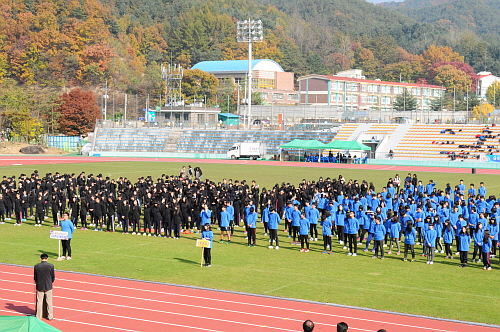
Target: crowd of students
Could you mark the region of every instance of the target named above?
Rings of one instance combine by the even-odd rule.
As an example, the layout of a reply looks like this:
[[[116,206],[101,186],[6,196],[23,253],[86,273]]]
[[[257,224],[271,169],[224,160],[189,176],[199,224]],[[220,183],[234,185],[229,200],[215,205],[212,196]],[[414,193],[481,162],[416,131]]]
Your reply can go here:
[[[16,225],[22,225],[26,218],[33,217],[38,228],[50,215],[53,228],[58,226],[63,213],[68,209],[74,226],[84,230],[91,228],[95,231],[114,231],[120,229],[122,233],[149,236],[160,236],[179,239],[182,233],[203,232],[202,237],[214,239],[213,231],[205,224],[214,225],[220,230],[219,242],[229,244],[236,228],[242,226],[250,247],[255,246],[257,229],[261,228],[269,242],[268,249],[279,249],[280,228],[293,245],[300,245],[300,252],[309,252],[311,243],[318,241],[319,227],[322,235],[324,254],[332,254],[334,241],[351,256],[357,256],[359,246],[373,253],[373,258],[384,259],[385,254],[403,254],[403,261],[414,261],[418,245],[429,264],[434,264],[435,252],[445,254],[444,260],[460,256],[460,266],[481,261],[485,270],[491,270],[490,258],[496,257],[498,243],[500,204],[495,196],[487,196],[487,190],[482,181],[477,189],[472,183],[467,190],[462,180],[453,187],[449,184],[440,190],[432,179],[425,184],[414,174],[409,174],[403,181],[398,175],[378,192],[372,183],[346,180],[341,176],[314,181],[302,180],[297,186],[287,183],[277,184],[270,189],[262,188],[255,182],[224,180],[218,183],[202,178],[201,171],[193,172],[183,168],[178,176],[142,177],[134,181],[121,177],[116,180],[94,174],[47,174],[43,177],[36,171],[29,175],[4,177],[0,185],[0,224],[14,216]],[[206,266],[211,264],[209,249],[206,256]],[[472,260],[468,259],[472,250]]]

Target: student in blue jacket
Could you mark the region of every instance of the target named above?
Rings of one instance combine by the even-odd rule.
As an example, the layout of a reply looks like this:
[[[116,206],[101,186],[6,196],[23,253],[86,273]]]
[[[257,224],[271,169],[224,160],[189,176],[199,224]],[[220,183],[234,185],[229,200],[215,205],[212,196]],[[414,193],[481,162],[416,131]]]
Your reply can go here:
[[[311,209],[307,212],[306,217],[309,220],[310,224],[310,231],[311,241],[317,241],[318,233],[317,227],[318,221],[320,217],[320,214],[316,203],[313,203]]]
[[[384,252],[383,245],[384,239],[386,232],[385,226],[381,223],[381,220],[379,216],[375,217],[375,224],[373,227],[373,232],[375,255],[371,258],[379,258],[379,251],[380,250],[381,257],[380,258],[384,260]]]
[[[224,243],[224,237],[228,236],[227,237],[227,242],[229,243],[231,239],[230,230],[230,215],[228,211],[227,213],[227,208],[226,204],[221,206],[220,219],[220,239],[219,243]]]
[[[321,223],[322,229],[323,240],[324,248],[323,254],[327,253],[332,254],[332,233],[333,225],[332,221],[333,217],[330,212],[329,210],[325,211],[323,219]],[[326,250],[329,249],[329,251]]]
[[[210,267],[211,265],[211,251],[213,238],[214,236],[209,223],[205,223],[203,227],[203,231],[201,235],[201,238],[209,241],[209,246],[204,248],[203,253],[204,260],[205,262],[204,266],[206,267]]]
[[[299,210],[299,206],[300,205],[296,204],[293,206],[293,210],[291,213],[291,224],[289,225],[290,231],[289,236],[291,233],[292,237],[292,241],[291,243],[292,245],[299,244],[300,238],[299,239],[300,218],[301,213]]]
[[[281,220],[279,214],[276,212],[274,207],[270,207],[269,210],[270,212],[268,226],[269,228],[270,244],[268,247],[269,249],[273,249],[273,242],[274,240],[276,246],[275,249],[278,250],[279,248],[278,229],[278,226]]]
[[[495,218],[491,217],[489,222],[488,229],[490,232],[490,237],[492,240],[492,249],[491,254],[492,252],[491,258],[495,258],[496,254],[498,239],[499,231],[499,227]]]
[[[267,205],[262,212],[261,222],[262,220],[264,227],[264,236],[268,236],[268,224],[270,212],[269,210],[271,202],[269,200]]]
[[[480,257],[482,252],[482,248],[484,235],[483,226],[481,222],[477,222],[476,229],[473,231],[472,236],[474,243],[474,247],[472,260],[473,264],[474,262],[479,263],[480,261]],[[478,257],[477,261],[476,259],[476,254]]]
[[[484,267],[482,268],[485,270],[491,270],[490,258],[490,254],[492,245],[492,241],[490,237],[490,233],[487,229],[486,231],[484,231],[483,245],[481,249],[481,253]]]
[[[347,236],[349,243],[349,251],[348,256],[357,256],[357,236],[359,229],[359,222],[354,216],[354,212],[352,211],[350,212],[349,213],[349,217],[346,222],[346,230]]]
[[[303,252],[309,252],[309,240],[308,235],[310,228],[310,223],[308,219],[306,217],[305,213],[302,213],[300,216],[299,237],[300,237],[301,247],[300,251]],[[304,248],[304,243],[306,246],[306,248]]]
[[[338,208],[334,215],[336,230],[337,228],[337,232],[339,244],[341,244],[344,246],[343,249],[346,249],[346,241],[345,226],[346,212],[344,209],[342,204],[339,204]]]
[[[68,239],[66,240],[62,240],[63,254],[62,256],[57,259],[58,260],[65,260],[63,259],[71,260],[72,258],[71,243],[72,235],[74,231],[74,227],[73,223],[69,218],[69,217],[68,213],[63,213],[63,219],[60,223],[62,233],[63,232],[67,232],[68,234]]]
[[[434,250],[436,243],[437,233],[434,229],[434,225],[433,224],[429,224],[429,229],[426,231],[425,236],[425,245],[427,248],[427,264],[431,264],[432,266],[434,259]]]
[[[438,252],[439,249],[441,253],[444,253],[443,247],[441,241],[443,234],[443,225],[441,222],[440,218],[437,216],[435,216],[434,219],[434,228],[436,231],[437,235],[436,244],[436,248],[435,252]]]
[[[458,236],[458,240],[457,247],[459,252],[461,265],[460,266],[464,269],[467,265],[469,249],[471,239],[468,233],[468,229],[465,226],[461,228],[461,229]]]
[[[410,251],[412,255],[411,263],[415,261],[415,252],[414,248],[415,242],[417,236],[417,232],[413,226],[411,221],[407,221],[406,226],[403,233],[404,235],[404,257],[403,261],[407,261],[408,251]]]
[[[395,242],[397,246],[398,252],[397,250],[397,255],[400,255],[400,245],[399,240],[401,228],[401,225],[399,221],[399,217],[396,215],[394,216],[393,216],[389,224],[390,229],[389,230],[390,242],[389,247],[388,254],[392,254],[392,250],[393,242]]]
[[[248,239],[248,246],[253,248],[256,244],[256,234],[257,218],[257,214],[254,207],[250,207],[249,213],[247,217]]]
[[[449,220],[444,221],[443,230],[443,240],[445,248],[445,258],[453,259],[453,253],[451,249],[452,241],[453,243],[454,234],[454,230]]]

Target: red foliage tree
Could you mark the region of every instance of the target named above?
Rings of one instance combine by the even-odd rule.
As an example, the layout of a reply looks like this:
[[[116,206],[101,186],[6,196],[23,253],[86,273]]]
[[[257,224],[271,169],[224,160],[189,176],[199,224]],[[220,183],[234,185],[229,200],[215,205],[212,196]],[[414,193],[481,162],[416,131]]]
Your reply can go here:
[[[462,71],[468,75],[472,80],[472,85],[471,87],[472,91],[475,91],[476,85],[478,81],[479,77],[471,66],[465,63],[456,61],[449,62],[445,61],[441,61],[433,64],[432,69],[431,67],[430,74],[432,78],[434,78],[436,74],[436,69],[442,66],[446,65],[450,65]]]
[[[73,136],[77,136],[94,130],[96,119],[100,119],[102,114],[100,109],[96,102],[96,95],[91,91],[86,91],[79,88],[75,88],[68,93],[63,94],[60,98],[60,106],[56,111],[60,113],[59,128],[62,134]]]

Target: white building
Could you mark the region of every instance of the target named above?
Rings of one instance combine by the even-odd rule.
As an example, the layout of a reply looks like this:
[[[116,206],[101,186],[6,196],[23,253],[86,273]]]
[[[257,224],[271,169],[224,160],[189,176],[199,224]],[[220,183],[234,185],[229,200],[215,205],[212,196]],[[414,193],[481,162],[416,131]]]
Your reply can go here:
[[[492,83],[496,81],[500,82],[500,78],[494,75],[490,72],[489,72],[484,71],[477,74],[479,77],[477,86],[476,91],[477,96],[481,98],[486,98],[486,94],[487,90]]]

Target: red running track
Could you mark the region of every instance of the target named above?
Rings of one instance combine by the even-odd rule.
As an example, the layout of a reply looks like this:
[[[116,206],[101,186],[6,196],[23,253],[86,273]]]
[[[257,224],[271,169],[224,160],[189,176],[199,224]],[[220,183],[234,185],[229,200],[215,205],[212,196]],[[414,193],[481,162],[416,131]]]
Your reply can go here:
[[[80,332],[123,331],[130,332],[161,331],[206,331],[210,332],[283,331],[292,332],[301,330],[302,321],[309,319],[316,323],[315,331],[335,331],[337,322],[344,321],[349,325],[349,331],[376,331],[383,328],[390,332],[415,332],[419,331],[438,332],[488,332],[498,331],[498,327],[492,326],[471,325],[467,323],[374,311],[317,303],[274,298],[188,287],[67,272],[57,271],[54,287],[54,320],[48,323],[63,331]],[[27,315],[34,314],[34,287],[31,268],[0,264],[0,315]]]
[[[0,166],[26,165],[49,164],[60,164],[79,163],[100,162],[135,161],[164,162],[174,162],[195,163],[199,164],[206,163],[217,164],[258,165],[284,166],[307,167],[316,167],[328,169],[355,169],[378,170],[388,170],[398,172],[439,172],[469,174],[471,173],[471,168],[456,168],[434,167],[408,166],[375,165],[369,164],[342,164],[320,163],[288,162],[257,160],[258,161],[246,160],[205,159],[164,158],[143,158],[121,157],[71,157],[57,156],[51,157],[43,156],[39,157],[31,156],[2,156],[0,159]],[[500,169],[477,169],[477,174],[495,174],[500,175]]]

